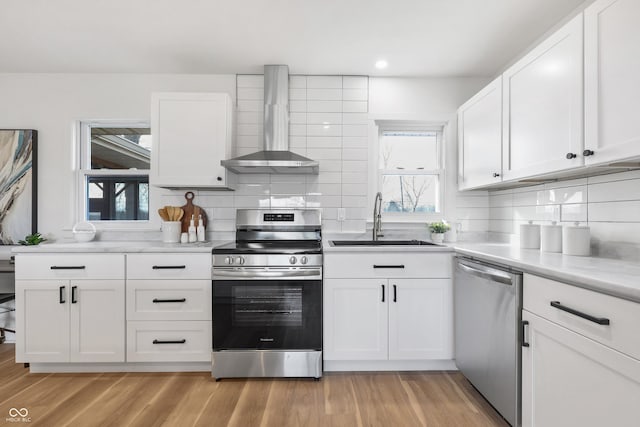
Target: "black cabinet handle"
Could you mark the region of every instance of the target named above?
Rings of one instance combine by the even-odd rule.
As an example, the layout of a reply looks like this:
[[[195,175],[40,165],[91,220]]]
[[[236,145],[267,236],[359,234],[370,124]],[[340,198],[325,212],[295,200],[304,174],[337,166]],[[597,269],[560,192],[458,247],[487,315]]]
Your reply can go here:
[[[493,173],[493,177],[495,178],[500,177],[500,174],[498,173]]]
[[[154,339],[153,342],[153,344],[182,344],[186,343],[186,339],[176,340],[160,340]]]
[[[403,265],[373,265],[373,268],[376,269],[403,269],[406,267]]]
[[[522,347],[529,347],[530,345],[526,340],[525,327],[529,325],[529,322],[525,320],[521,322],[522,343]]]
[[[162,269],[185,269],[186,267],[185,265],[167,266],[161,266],[155,265],[151,268],[155,270]]]
[[[385,285],[383,284],[381,285],[382,291],[382,302],[385,302]]]
[[[77,286],[72,286],[71,293],[71,302],[72,304],[76,304],[77,302],[76,294],[77,288]]]
[[[596,153],[592,150],[586,149],[583,152],[583,156],[587,157],[588,156],[594,155]]]
[[[59,303],[62,304],[66,303],[64,296],[66,286],[60,286],[59,289]]]
[[[600,325],[610,325],[610,320],[606,318],[599,318],[579,311],[568,307],[563,305],[558,301],[551,301],[550,304],[553,307],[590,321],[596,323]]]
[[[573,153],[567,153],[566,155],[566,159],[572,159],[577,157],[577,154]]]
[[[394,303],[397,302],[397,287],[394,283],[393,288],[393,301]]]
[[[82,270],[86,269],[86,266],[50,266],[50,269],[53,270]]]
[[[154,303],[175,303],[186,302],[186,298],[176,299],[159,299],[155,298],[151,301]]]
[[[217,181],[221,181],[224,179],[221,177],[217,177]]]

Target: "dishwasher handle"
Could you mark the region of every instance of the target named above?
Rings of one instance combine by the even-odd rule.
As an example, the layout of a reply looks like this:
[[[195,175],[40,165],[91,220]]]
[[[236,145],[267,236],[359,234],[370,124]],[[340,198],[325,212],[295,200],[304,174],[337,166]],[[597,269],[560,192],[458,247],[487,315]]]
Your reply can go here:
[[[487,279],[493,281],[508,285],[513,285],[513,280],[512,276],[508,273],[495,268],[492,268],[487,266],[475,264],[471,265],[465,263],[461,260],[457,260],[457,267],[464,272],[469,274]]]

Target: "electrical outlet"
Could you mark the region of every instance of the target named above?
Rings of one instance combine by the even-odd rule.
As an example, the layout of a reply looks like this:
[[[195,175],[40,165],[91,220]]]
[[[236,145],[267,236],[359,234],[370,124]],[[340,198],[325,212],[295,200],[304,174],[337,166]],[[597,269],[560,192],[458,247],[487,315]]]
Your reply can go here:
[[[337,220],[340,221],[345,221],[346,217],[346,209],[344,208],[338,208],[337,211]]]

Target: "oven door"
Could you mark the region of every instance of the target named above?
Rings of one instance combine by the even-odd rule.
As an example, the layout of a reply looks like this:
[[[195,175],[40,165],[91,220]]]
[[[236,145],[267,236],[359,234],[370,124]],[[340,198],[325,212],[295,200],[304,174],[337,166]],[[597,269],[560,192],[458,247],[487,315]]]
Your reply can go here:
[[[294,279],[282,279],[258,280],[249,279],[237,280],[213,280],[213,350],[263,349],[308,350],[322,350],[322,280]]]

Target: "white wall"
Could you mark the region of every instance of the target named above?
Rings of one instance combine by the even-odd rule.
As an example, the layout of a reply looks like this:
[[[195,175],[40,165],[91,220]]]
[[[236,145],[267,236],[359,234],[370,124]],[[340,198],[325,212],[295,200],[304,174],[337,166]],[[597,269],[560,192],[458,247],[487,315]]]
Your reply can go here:
[[[75,158],[73,128],[74,121],[85,119],[117,119],[148,120],[150,116],[150,94],[154,91],[224,91],[236,99],[236,75],[141,75],[119,74],[0,74],[0,128],[33,128],[39,131],[39,168],[38,173],[39,231],[58,237],[76,221],[74,214]],[[196,203],[204,207],[213,220],[210,229],[214,238],[231,238],[233,228],[233,210],[238,207],[258,207],[267,191],[270,207],[302,195],[311,205],[326,208],[325,218],[331,230],[362,231],[369,209],[361,204],[371,198],[363,193],[362,173],[348,170],[349,166],[363,166],[344,162],[366,162],[366,159],[349,159],[348,156],[359,156],[370,147],[365,145],[362,136],[344,135],[342,125],[338,136],[323,140],[307,133],[312,125],[303,113],[294,109],[297,114],[293,119],[294,133],[305,132],[292,138],[293,150],[311,156],[327,157],[336,149],[340,159],[319,158],[322,171],[320,177],[304,177],[304,190],[299,184],[302,178],[276,176],[262,177],[241,176],[239,190],[233,193],[206,191],[196,191]],[[465,219],[456,217],[456,138],[455,110],[489,81],[483,78],[462,78],[440,79],[370,78],[368,94],[368,119],[415,120],[448,123],[446,159],[447,175],[447,214],[450,220]],[[261,129],[259,110],[252,115],[241,105],[238,114],[237,151],[241,154],[259,147],[259,136],[247,134],[248,129]],[[340,115],[343,120],[362,120],[361,112],[349,117],[349,97],[357,94],[346,87],[340,94]],[[161,190],[160,204],[184,205],[183,191]],[[314,90],[310,96],[305,88],[295,88],[304,90],[304,99],[298,99],[298,109],[315,102],[314,96],[330,96],[331,90],[321,93]],[[347,222],[336,223],[336,210],[340,206],[347,210]],[[238,100],[260,95],[260,87],[239,94]],[[361,132],[360,123],[345,124],[356,126],[347,130]],[[478,200],[487,198],[481,192]]]
[[[157,75],[97,74],[0,74],[0,128],[26,128],[38,130],[38,203],[39,207],[38,230],[43,233],[60,236],[62,229],[72,227],[74,222],[75,158],[73,134],[73,122],[82,119],[127,119],[150,120],[150,94],[154,91],[213,91],[228,92],[235,100],[235,75]]]

